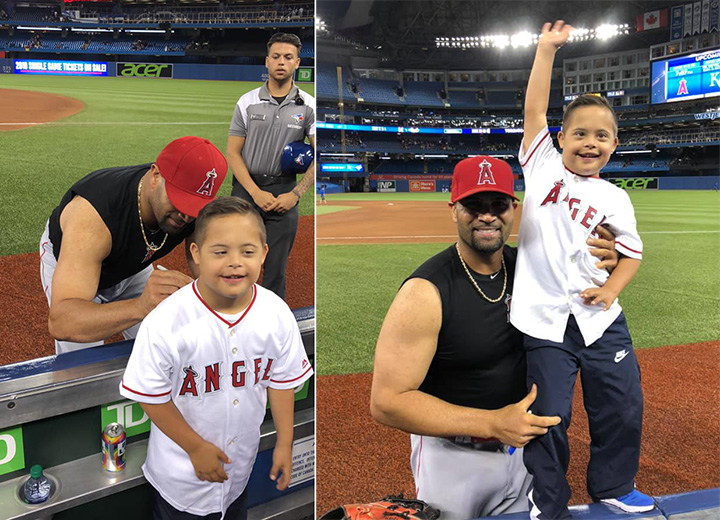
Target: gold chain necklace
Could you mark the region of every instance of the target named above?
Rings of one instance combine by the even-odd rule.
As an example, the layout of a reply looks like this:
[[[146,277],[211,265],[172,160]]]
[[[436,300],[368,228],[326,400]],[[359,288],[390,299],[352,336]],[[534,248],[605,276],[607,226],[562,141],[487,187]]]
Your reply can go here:
[[[143,180],[141,179],[138,186],[138,213],[140,221],[140,225],[142,234],[147,250],[150,251],[155,252],[161,249],[164,245],[168,237],[167,232],[160,246],[155,246],[148,241],[144,228],[143,220],[141,210],[141,194],[142,184]]]
[[[502,269],[504,273],[504,279],[502,291],[500,295],[497,299],[492,299],[488,297],[478,285],[474,278],[471,274],[467,266],[464,261],[460,251],[459,245],[456,241],[456,249],[461,263],[468,277],[475,288],[484,299],[491,303],[496,303],[500,301],[505,294],[507,283],[507,271],[505,267],[504,256],[500,258],[502,258]]]

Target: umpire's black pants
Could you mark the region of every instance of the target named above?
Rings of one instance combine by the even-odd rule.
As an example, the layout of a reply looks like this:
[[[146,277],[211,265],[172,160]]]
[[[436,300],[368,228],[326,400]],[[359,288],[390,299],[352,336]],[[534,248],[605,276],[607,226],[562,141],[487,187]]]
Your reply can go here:
[[[265,261],[262,282],[262,286],[272,291],[284,299],[286,286],[286,268],[288,257],[293,246],[297,231],[299,218],[298,205],[285,213],[278,213],[274,211],[265,212],[256,205],[250,195],[239,183],[235,182],[232,189],[232,195],[239,197],[250,202],[263,218],[267,233],[268,253]],[[296,185],[296,181],[290,181],[262,186],[258,186],[264,191],[270,192],[275,196],[284,193],[291,192]]]
[[[532,518],[547,519],[571,518],[567,505],[570,497],[570,490],[566,477],[569,461],[567,430],[570,425],[573,393],[578,370],[580,370],[585,408],[587,412],[591,439],[589,464],[587,470],[587,486],[589,495],[595,500],[619,497],[632,491],[638,467],[641,441],[643,402],[639,368],[633,349],[624,314],[622,312],[598,341],[586,348],[574,317],[570,316],[562,344],[525,336],[525,346],[527,353],[527,378],[528,390],[535,382],[538,387],[537,399],[530,408],[533,414],[545,416],[560,416],[562,420],[560,424],[549,429],[548,433],[530,442],[524,449],[524,463],[533,478],[530,495]]]

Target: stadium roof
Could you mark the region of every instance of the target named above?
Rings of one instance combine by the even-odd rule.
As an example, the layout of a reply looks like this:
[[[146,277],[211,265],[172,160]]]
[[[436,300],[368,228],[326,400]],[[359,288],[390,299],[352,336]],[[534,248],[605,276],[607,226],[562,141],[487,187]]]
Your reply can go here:
[[[563,51],[565,57],[597,54],[627,49],[645,48],[668,40],[668,28],[635,33],[635,22],[637,15],[654,10],[681,5],[682,1],[535,0],[318,0],[316,11],[330,29],[330,41],[336,40],[331,47],[324,43],[329,37],[318,34],[318,49],[321,60],[335,60],[324,52],[343,52],[337,41],[339,35],[353,50],[346,48],[344,53],[378,58],[384,67],[399,69],[417,69],[466,70],[482,66],[490,68],[518,68],[529,67],[534,53],[526,49],[521,51],[490,49],[437,49],[434,42],[436,37],[473,36],[502,33],[511,34],[523,30],[539,32],[542,24],[560,18],[579,27],[596,27],[604,23],[629,24],[631,34],[604,42],[577,42]]]

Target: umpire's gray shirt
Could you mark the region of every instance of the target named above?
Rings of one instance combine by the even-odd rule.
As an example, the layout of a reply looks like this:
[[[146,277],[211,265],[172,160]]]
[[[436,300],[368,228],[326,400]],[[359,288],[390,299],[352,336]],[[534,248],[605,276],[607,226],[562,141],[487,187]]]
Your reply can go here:
[[[281,105],[270,94],[266,84],[243,95],[237,102],[229,130],[229,135],[243,137],[245,141],[241,155],[251,175],[281,176],[281,153],[286,144],[296,141],[304,141],[306,136],[315,137],[315,99],[294,85]]]

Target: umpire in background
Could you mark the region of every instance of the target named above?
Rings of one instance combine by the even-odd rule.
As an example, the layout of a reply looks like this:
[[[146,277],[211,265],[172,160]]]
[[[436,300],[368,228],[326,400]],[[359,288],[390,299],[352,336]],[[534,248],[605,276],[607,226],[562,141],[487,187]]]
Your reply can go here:
[[[284,147],[291,142],[304,141],[307,136],[314,149],[315,119],[315,99],[294,85],[293,76],[300,63],[299,53],[302,46],[300,39],[294,34],[276,33],[268,40],[266,62],[268,81],[261,87],[245,94],[237,102],[230,127],[226,155],[234,176],[232,194],[253,203],[265,221],[269,251],[265,262],[262,285],[284,299],[286,263],[295,239],[299,219],[297,205],[302,195],[314,182],[314,161],[307,163],[302,181],[296,185],[296,174],[283,174],[281,167],[281,156]]]

